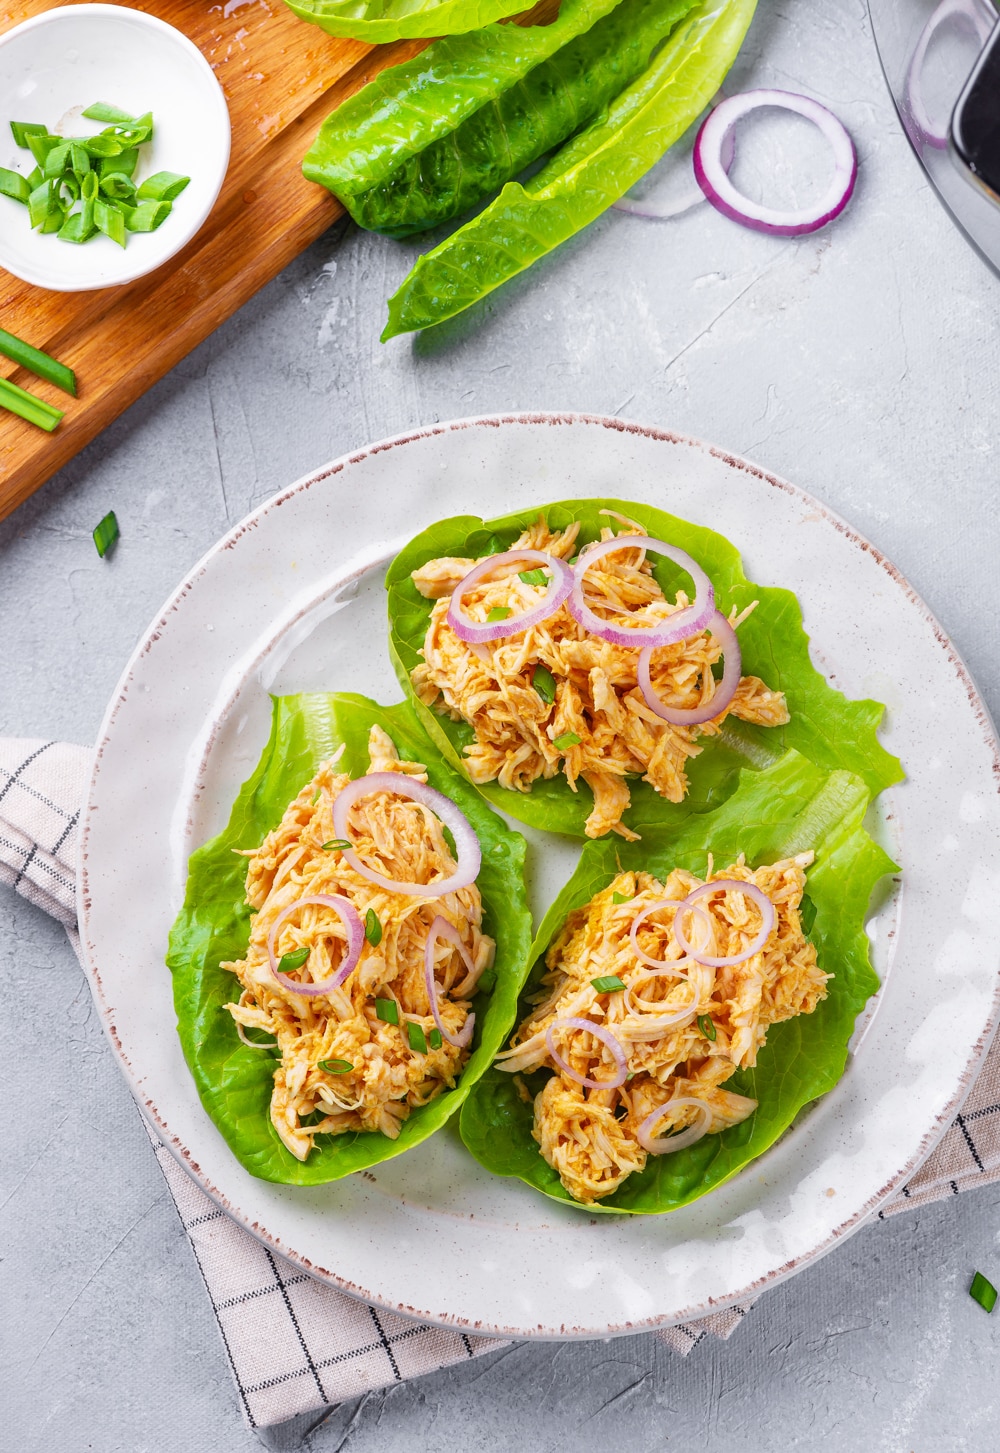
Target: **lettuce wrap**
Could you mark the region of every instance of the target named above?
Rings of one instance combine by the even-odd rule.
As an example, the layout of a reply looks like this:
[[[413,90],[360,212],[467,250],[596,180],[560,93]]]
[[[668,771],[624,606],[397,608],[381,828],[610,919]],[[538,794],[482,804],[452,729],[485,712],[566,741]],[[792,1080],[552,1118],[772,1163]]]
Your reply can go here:
[[[241,1164],[254,1176],[284,1184],[313,1185],[334,1180],[397,1155],[426,1139],[459,1108],[474,1081],[485,1071],[510,1030],[532,935],[524,888],[524,840],[501,821],[424,736],[409,704],[382,707],[362,696],[313,694],[274,698],[271,734],[258,766],[239,793],[226,829],[191,855],[185,902],[171,930],[167,963],[173,974],[174,1000],[182,1046],[204,1106]],[[451,798],[468,818],[482,847],[482,866],[477,882],[482,896],[484,930],[496,939],[495,987],[473,1000],[477,1018],[472,1052],[454,1088],[411,1112],[394,1141],[374,1131],[319,1137],[308,1160],[300,1163],[281,1143],[270,1121],[269,1106],[276,1059],[269,1051],[245,1047],[225,1006],[240,997],[237,978],[219,964],[243,958],[249,941],[251,914],[245,900],[246,860],[233,850],[257,847],[319,765],[343,744],[342,769],[355,778],[368,773],[368,729],[379,724],[394,741],[402,759],[425,763],[430,785]]]
[[[641,842],[625,843],[618,839],[587,842],[574,873],[547,912],[531,947],[526,990],[536,985],[544,970],[544,955],[570,912],[587,903],[623,870],[645,870],[664,880],[675,866],[703,875],[711,851],[718,871],[744,853],[751,868],[812,848],[816,858],[808,873],[802,916],[807,937],[816,946],[820,968],[834,975],[815,1011],[771,1026],[755,1068],[736,1072],[723,1087],[757,1100],[758,1108],[747,1120],[671,1154],[653,1156],[609,1198],[580,1208],[587,1212],[663,1213],[681,1207],[723,1183],[779,1139],[807,1104],[831,1089],[843,1074],[854,1021],[879,984],[870,962],[864,925],[874,887],[895,865],[862,826],[870,794],[859,777],[843,770],[827,771],[791,749],[777,764],[760,771],[743,771],[736,792],[714,813],[688,812],[684,822],[644,826]],[[520,1096],[512,1075],[493,1069],[477,1081],[463,1108],[459,1127],[465,1145],[486,1169],[498,1175],[515,1176],[554,1199],[576,1205],[532,1139],[533,1106]],[[533,1095],[541,1088],[545,1072],[523,1076]],[[517,1023],[532,1009],[522,998]]]
[[[636,831],[643,824],[683,824],[690,812],[712,810],[733,793],[741,768],[765,769],[791,747],[827,771],[841,770],[856,774],[872,797],[902,777],[901,764],[880,745],[876,732],[885,707],[871,700],[851,700],[830,686],[812,664],[798,600],[789,590],[758,586],[745,577],[737,549],[721,535],[647,505],[615,499],[581,499],[534,507],[488,522],[473,516],[452,516],[425,529],[400,552],[386,573],[391,655],[398,676],[427,732],[452,766],[463,771],[463,750],[473,739],[473,729],[463,721],[454,721],[418,701],[409,676],[417,665],[434,602],[419,594],[410,572],[441,555],[476,558],[508,550],[524,529],[543,514],[552,530],[564,529],[576,519],[582,523],[578,547],[596,539],[610,520],[599,511],[612,509],[640,523],[650,536],[678,545],[702,566],[714,583],[717,606],[724,614],[757,600],[757,607],[738,630],[744,675],[759,675],[770,689],[784,691],[791,719],[786,726],[762,728],[728,718],[718,737],[704,738],[702,753],[687,764],[691,790],[681,804],[669,803],[638,777],[628,778],[632,801],[622,820]],[[491,782],[477,788],[491,804],[526,824],[581,838],[594,799],[582,781],[574,792],[561,774],[548,780],[536,780],[527,794]],[[671,563],[660,556],[653,572],[668,598],[689,579]]]

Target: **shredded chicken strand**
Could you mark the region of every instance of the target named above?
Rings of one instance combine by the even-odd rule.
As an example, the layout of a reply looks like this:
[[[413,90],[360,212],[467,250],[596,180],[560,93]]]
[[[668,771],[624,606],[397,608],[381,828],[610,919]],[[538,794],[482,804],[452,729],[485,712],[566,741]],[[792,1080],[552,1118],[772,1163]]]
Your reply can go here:
[[[574,792],[582,779],[595,799],[586,823],[586,835],[595,839],[612,831],[632,840],[636,836],[621,821],[631,801],[627,777],[639,775],[667,800],[679,803],[689,790],[685,764],[702,750],[698,739],[715,735],[728,715],[768,727],[790,720],[784,696],[753,676],[743,677],[726,709],[697,727],[668,724],[647,706],[637,682],[638,648],[620,648],[585,632],[565,605],[533,628],[482,647],[469,646],[456,635],[446,619],[452,593],[477,562],[473,559],[445,557],[430,561],[411,575],[420,593],[435,601],[422,650],[423,661],[411,672],[414,689],[423,703],[472,726],[476,738],[465,750],[470,780],[479,784],[494,781],[511,790],[529,792],[534,781],[563,774]],[[659,623],[690,603],[682,590],[673,602],[666,601],[643,550],[627,547],[627,535],[643,532],[637,524],[615,515],[626,528],[617,534],[610,528],[602,529],[602,539],[620,538],[624,546],[596,563],[586,577],[587,604],[608,619],[623,611],[638,628]],[[661,701],[690,710],[710,699],[715,689],[712,667],[723,657],[717,637],[704,632],[653,653],[650,680]],[[462,597],[463,609],[472,621],[483,622],[497,608],[520,613],[535,606],[548,586],[523,582],[516,561],[481,580]],[[563,531],[550,531],[542,516],[511,547],[540,550],[564,560],[572,555],[580,528],[576,522]],[[547,702],[532,685],[535,667],[545,666],[556,682],[554,702]],[[750,613],[752,606],[729,617],[734,628]],[[570,733],[580,742],[559,748],[555,742]]]
[[[243,989],[238,1002],[227,1006],[237,1024],[273,1035],[280,1053],[270,1107],[271,1120],[283,1144],[302,1162],[309,1156],[317,1135],[373,1130],[395,1139],[409,1113],[453,1085],[469,1053],[443,1039],[436,1050],[429,1042],[435,1026],[424,978],[424,949],[432,921],[439,913],[456,927],[478,971],[492,965],[495,942],[482,931],[482,902],[476,884],[433,899],[384,891],[351,868],[338,850],[322,850],[335,837],[332,806],[351,778],[336,770],[336,758],[325,762],[284,812],[281,822],[249,856],[245,899],[255,912],[246,958],[221,965],[235,975]],[[342,987],[310,999],[287,988],[271,974],[266,944],[276,917],[299,900],[319,893],[348,897],[363,922],[373,909],[383,930],[378,945],[366,941],[357,965]],[[451,876],[456,865],[438,818],[414,801],[379,792],[363,799],[351,809],[351,835],[360,859],[379,873],[403,881],[428,883]],[[300,981],[318,983],[334,974],[346,948],[345,927],[332,908],[315,904],[287,917],[274,944],[276,957],[309,947],[309,959],[296,973]],[[455,945],[440,937],[434,950],[439,1013],[450,1034],[457,1036],[470,1013],[463,982],[471,978]],[[390,737],[376,724],[369,734],[370,771],[397,772],[426,782],[424,765],[401,761]],[[399,1025],[377,1018],[375,998],[395,1001]],[[410,1022],[424,1030],[427,1053],[412,1049],[406,1028]],[[341,1074],[328,1066],[338,1060],[351,1066]]]
[[[544,1068],[554,1072],[534,1099],[533,1135],[543,1156],[575,1199],[589,1205],[612,1194],[648,1160],[637,1130],[655,1109],[666,1106],[651,1133],[662,1138],[699,1120],[701,1103],[712,1112],[706,1133],[714,1134],[751,1116],[757,1101],[721,1088],[736,1070],[753,1067],[771,1025],[814,1010],[832,976],[819,969],[815,948],[801,930],[800,907],[812,851],[750,870],[743,859],[717,873],[710,858],[705,880],[676,868],[663,884],[646,872],[620,872],[602,892],[570,914],[546,956],[546,971],[534,996],[535,1006],[496,1063],[517,1076],[519,1093],[528,1094],[520,1076]],[[661,900],[679,903],[702,883],[726,879],[755,884],[775,907],[775,923],[762,949],[741,963],[712,969],[684,955],[674,933],[675,907],[658,908],[643,920],[637,932],[638,945],[647,956],[676,967],[673,975],[650,968],[636,956],[629,934],[634,918]],[[557,1019],[582,1018],[609,1029],[626,1054],[628,1079],[615,1089],[585,1089],[553,1061],[546,1044],[546,1031]],[[700,898],[694,927],[684,924],[702,952],[717,958],[733,958],[746,950],[760,931],[760,911],[751,898],[734,888]],[[558,1030],[555,1039],[560,1056],[576,1073],[595,1080],[614,1080],[617,1067],[609,1047],[584,1031]],[[591,980],[615,975],[626,988],[600,993]],[[705,1036],[711,1020],[715,1039]]]

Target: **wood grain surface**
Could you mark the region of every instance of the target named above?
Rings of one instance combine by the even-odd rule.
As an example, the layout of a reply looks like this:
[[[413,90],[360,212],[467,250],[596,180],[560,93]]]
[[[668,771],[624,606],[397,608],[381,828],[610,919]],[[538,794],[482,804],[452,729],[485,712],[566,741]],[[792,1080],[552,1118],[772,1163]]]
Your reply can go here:
[[[50,435],[4,411],[0,413],[0,519],[6,516],[328,227],[343,210],[328,191],[303,179],[300,163],[327,113],[384,67],[416,54],[427,42],[403,42],[373,49],[359,42],[332,37],[295,17],[280,0],[224,0],[220,5],[191,0],[162,0],[135,6],[167,21],[189,36],[208,59],[225,92],[232,123],[232,156],[223,189],[205,225],[184,250],[155,272],[127,286],[77,294],[55,293],[28,285],[0,269],[0,326],[63,360],[76,371],[80,397],[72,401],[51,386],[0,358],[0,374],[67,411],[58,429]],[[41,0],[0,0],[0,33],[50,7]]]

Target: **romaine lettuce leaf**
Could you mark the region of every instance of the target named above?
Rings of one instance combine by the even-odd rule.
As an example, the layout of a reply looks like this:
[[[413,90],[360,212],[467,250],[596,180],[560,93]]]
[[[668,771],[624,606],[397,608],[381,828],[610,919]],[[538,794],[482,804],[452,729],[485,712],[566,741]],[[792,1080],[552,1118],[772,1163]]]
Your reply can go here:
[[[526,185],[510,181],[490,206],[419,260],[389,302],[389,317],[381,339],[434,325],[464,310],[590,223],[632,186],[667,150],[712,99],[732,65],[754,13],[756,0],[704,0],[675,30],[643,74],[617,96],[604,113],[566,145]]]
[[[285,0],[291,10],[300,18],[316,24],[330,35],[357,39],[373,45],[405,38],[435,37],[471,31],[516,13],[524,8],[524,0]]]
[[[303,1185],[325,1183],[404,1152],[432,1134],[458,1109],[474,1080],[487,1068],[510,1028],[532,934],[523,881],[524,839],[508,829],[427,741],[407,703],[385,708],[356,695],[301,695],[274,699],[271,735],[258,767],[239,793],[226,830],[192,854],[185,903],[171,931],[167,962],[173,974],[175,1007],[182,1046],[204,1106],[239,1160],[252,1174],[266,1180]],[[474,1049],[455,1088],[410,1113],[396,1142],[374,1132],[321,1137],[306,1163],[300,1163],[280,1142],[268,1118],[275,1058],[268,1052],[244,1047],[225,1005],[239,996],[238,980],[218,965],[244,956],[251,918],[245,899],[246,860],[232,850],[258,845],[321,762],[344,743],[343,768],[355,778],[368,772],[367,736],[373,722],[383,726],[404,758],[426,763],[430,783],[457,803],[476,831],[483,853],[480,879],[486,931],[497,939],[496,984],[489,997],[477,996]]]
[[[507,549],[524,529],[543,513],[552,529],[562,529],[574,520],[582,521],[580,543],[596,539],[609,520],[599,512],[607,508],[640,522],[650,535],[680,546],[699,562],[714,582],[717,604],[724,613],[757,600],[757,608],[739,629],[744,674],[760,676],[768,686],[784,691],[792,719],[785,728],[757,728],[730,718],[719,737],[705,740],[703,752],[689,763],[690,794],[681,805],[669,804],[638,778],[629,779],[633,803],[623,819],[629,825],[682,822],[691,810],[707,810],[719,804],[735,789],[739,768],[767,766],[791,746],[826,769],[844,769],[861,777],[872,796],[902,777],[901,764],[878,743],[877,728],[885,708],[870,700],[851,701],[831,687],[812,665],[798,601],[789,590],[758,586],[745,578],[738,551],[723,536],[647,505],[613,499],[588,499],[535,507],[487,523],[474,516],[451,517],[427,528],[398,554],[387,574],[391,655],[398,675],[426,729],[453,766],[461,768],[463,747],[473,740],[472,728],[425,707],[413,694],[409,674],[418,663],[433,603],[420,595],[410,577],[412,570],[439,556],[478,557]],[[582,837],[593,797],[583,782],[574,794],[562,774],[548,781],[538,780],[527,795],[490,783],[479,789],[494,806],[533,826]],[[672,564],[661,559],[654,572],[669,595],[683,578]]]
[[[646,870],[663,880],[674,866],[705,875],[707,851],[713,853],[717,869],[732,863],[741,851],[753,867],[812,847],[817,857],[807,876],[806,893],[816,912],[808,937],[816,945],[820,967],[834,975],[816,1011],[771,1027],[755,1068],[737,1072],[723,1087],[756,1098],[759,1109],[746,1121],[674,1154],[650,1157],[643,1172],[630,1176],[618,1192],[586,1212],[660,1213],[676,1209],[721,1184],[779,1139],[806,1105],[833,1087],[844,1072],[848,1042],[857,1016],[879,983],[870,964],[864,926],[873,887],[896,867],[861,825],[870,798],[861,780],[844,771],[828,772],[791,750],[778,763],[763,771],[742,773],[738,790],[714,813],[689,815],[683,825],[644,827],[641,843],[605,839],[585,845],[577,869],[545,915],[531,948],[529,986],[541,976],[545,952],[569,912],[586,903],[622,870]],[[465,1144],[484,1168],[499,1175],[516,1176],[555,1199],[575,1204],[531,1138],[533,1107],[519,1097],[512,1076],[492,1068],[477,1083],[464,1106],[459,1127]],[[536,1092],[542,1078],[530,1078]]]

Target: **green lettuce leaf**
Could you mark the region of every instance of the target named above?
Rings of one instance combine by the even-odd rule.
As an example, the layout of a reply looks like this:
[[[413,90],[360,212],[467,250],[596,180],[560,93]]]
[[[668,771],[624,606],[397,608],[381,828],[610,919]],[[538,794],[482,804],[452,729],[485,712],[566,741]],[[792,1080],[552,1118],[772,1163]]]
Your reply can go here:
[[[822,767],[847,770],[860,777],[873,797],[903,776],[898,760],[886,752],[876,737],[884,706],[871,700],[852,701],[831,687],[811,663],[799,605],[791,591],[750,583],[743,573],[739,553],[723,536],[647,505],[613,499],[589,499],[536,507],[488,522],[472,516],[453,517],[434,524],[412,540],[394,560],[387,574],[391,655],[398,676],[429,734],[452,764],[461,769],[463,748],[474,739],[472,729],[465,722],[455,722],[418,702],[409,678],[419,660],[433,603],[420,595],[410,577],[412,570],[439,556],[477,557],[505,550],[542,513],[552,529],[562,529],[575,520],[581,521],[580,544],[596,539],[609,520],[599,512],[610,508],[642,524],[649,534],[683,548],[704,568],[714,583],[717,603],[722,612],[758,601],[757,608],[739,630],[744,675],[758,675],[769,687],[784,691],[792,720],[782,728],[762,728],[729,719],[719,737],[705,740],[703,752],[687,764],[691,792],[681,805],[669,804],[638,778],[629,779],[633,803],[623,819],[630,826],[683,821],[691,810],[706,810],[718,805],[734,790],[741,767],[766,767],[791,746]],[[534,783],[530,793],[519,793],[492,783],[478,789],[494,806],[533,826],[582,838],[593,798],[585,783],[574,794],[563,776]],[[668,595],[687,578],[662,558],[654,572]]]
[[[732,65],[754,13],[756,0],[703,0],[674,31],[645,72],[617,96],[604,113],[566,145],[526,185],[510,181],[490,206],[419,260],[389,302],[389,317],[381,339],[434,325],[464,310],[582,229],[622,195],[664,154],[712,99]]]
[[[737,1072],[724,1087],[758,1100],[758,1110],[746,1121],[674,1154],[650,1157],[643,1172],[632,1175],[614,1195],[585,1211],[660,1213],[676,1209],[715,1188],[763,1152],[786,1131],[806,1105],[828,1091],[842,1075],[855,1018],[879,985],[869,960],[864,924],[873,887],[896,867],[861,825],[870,798],[861,780],[844,771],[827,772],[791,750],[777,764],[763,771],[743,773],[737,792],[713,814],[691,814],[681,826],[645,828],[641,843],[602,840],[585,845],[577,868],[545,916],[530,950],[529,988],[541,976],[545,952],[567,915],[609,884],[619,870],[646,870],[663,879],[676,866],[704,875],[707,851],[713,853],[717,868],[730,864],[742,852],[754,867],[812,847],[817,857],[807,876],[806,895],[816,912],[808,937],[816,945],[820,967],[833,974],[826,997],[813,1012],[771,1027],[755,1068]],[[465,1145],[485,1168],[499,1175],[516,1176],[552,1198],[575,1204],[532,1140],[533,1107],[519,1097],[511,1075],[492,1068],[478,1082],[464,1105],[459,1128]],[[542,1078],[531,1077],[536,1092]],[[522,1002],[521,1019],[531,1007]]]
[[[654,49],[693,6],[697,0],[623,0],[613,11],[530,70],[525,76],[460,123],[455,130],[409,158],[378,185],[364,192],[342,195],[352,216],[362,227],[403,238],[465,214],[592,119],[647,67]]]
[[[472,31],[523,10],[525,0],[285,0],[291,10],[300,18],[316,24],[330,35],[357,39],[370,44],[379,44],[405,38],[427,38]]]
[[[399,1154],[430,1136],[458,1109],[476,1078],[487,1068],[510,1028],[532,932],[523,883],[524,840],[506,827],[427,741],[407,703],[384,708],[359,695],[315,695],[275,698],[270,738],[257,769],[239,792],[227,829],[191,855],[185,903],[171,931],[167,962],[173,974],[174,999],[183,1050],[205,1108],[246,1170],[263,1179],[302,1186],[328,1182]],[[385,728],[403,758],[426,763],[430,784],[456,802],[477,832],[483,855],[479,880],[484,909],[484,929],[497,939],[496,983],[489,997],[477,996],[474,1049],[455,1088],[410,1113],[396,1142],[374,1132],[321,1137],[306,1163],[299,1162],[280,1142],[269,1120],[269,1103],[276,1060],[270,1053],[244,1047],[225,1005],[238,997],[238,980],[218,965],[244,956],[252,918],[245,902],[246,861],[232,850],[257,846],[321,763],[344,743],[343,769],[356,778],[368,772],[367,736],[373,722]]]

